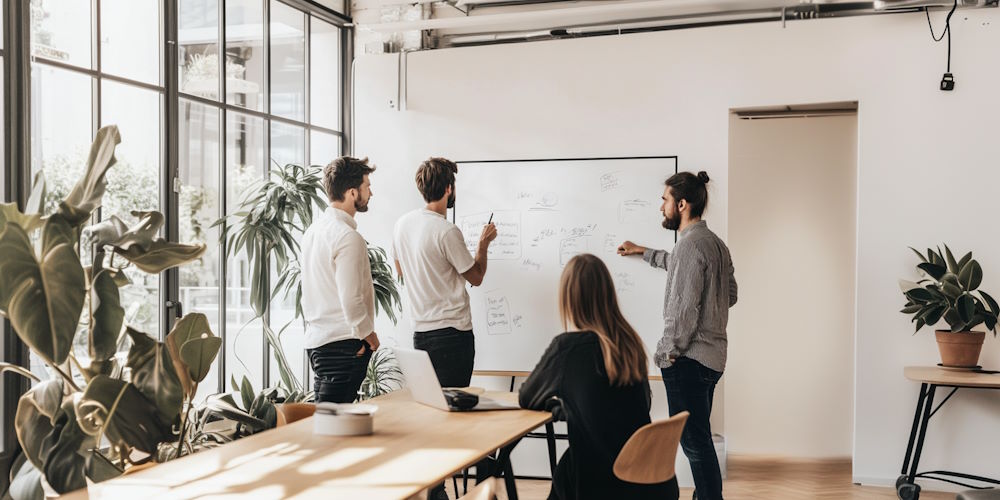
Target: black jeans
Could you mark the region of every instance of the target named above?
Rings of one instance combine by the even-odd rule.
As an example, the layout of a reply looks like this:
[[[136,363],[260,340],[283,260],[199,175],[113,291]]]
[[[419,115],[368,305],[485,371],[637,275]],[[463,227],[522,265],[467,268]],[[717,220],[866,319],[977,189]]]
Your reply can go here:
[[[364,379],[372,352],[367,342],[357,339],[348,339],[340,341],[335,341],[313,349],[306,349],[314,375],[315,402],[353,403],[357,398],[359,389]]]
[[[428,353],[441,387],[469,387],[473,370],[475,353],[475,341],[472,331],[463,331],[452,328],[445,328],[436,330],[415,333],[413,341],[415,349],[423,350]]]
[[[712,437],[710,420],[715,388],[722,374],[706,367],[693,359],[681,357],[675,360],[672,366],[661,370],[668,398],[669,412],[671,416],[687,410],[690,414],[681,436],[681,446],[690,463],[695,484],[695,491],[699,500],[722,500],[722,482],[720,469]]]

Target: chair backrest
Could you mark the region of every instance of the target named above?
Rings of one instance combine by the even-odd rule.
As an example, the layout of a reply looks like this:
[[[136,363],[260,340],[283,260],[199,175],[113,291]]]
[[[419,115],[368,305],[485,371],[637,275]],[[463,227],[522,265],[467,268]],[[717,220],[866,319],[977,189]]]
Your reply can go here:
[[[495,477],[491,477],[481,482],[473,489],[458,499],[460,500],[495,500],[497,497],[497,481]]]
[[[285,425],[312,416],[315,412],[316,407],[315,403],[286,403],[274,405],[277,411],[277,426]]]
[[[683,428],[690,414],[685,410],[666,420],[648,424],[635,431],[620,451],[612,469],[617,477],[624,481],[641,484],[653,484],[666,481],[674,477],[676,454]]]

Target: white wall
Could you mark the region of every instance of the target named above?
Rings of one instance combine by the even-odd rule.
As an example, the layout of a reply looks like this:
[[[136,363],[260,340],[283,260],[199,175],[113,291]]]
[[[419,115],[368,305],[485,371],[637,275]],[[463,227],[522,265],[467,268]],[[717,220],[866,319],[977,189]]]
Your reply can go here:
[[[823,458],[851,456],[853,440],[854,339],[857,154],[857,116],[744,120],[732,116],[730,128],[729,159],[730,186],[728,199],[729,245],[739,278],[740,305],[731,312],[729,327],[729,349],[734,355],[726,370],[726,430],[731,454]]]
[[[409,56],[408,111],[400,112],[388,107],[396,95],[396,55],[361,57],[356,66],[356,154],[370,156],[381,168],[373,178],[375,195],[371,213],[359,216],[362,233],[374,242],[387,245],[394,218],[421,203],[411,177],[419,161],[434,153],[459,160],[543,157],[678,154],[681,169],[706,169],[713,177],[713,203],[706,215],[712,228],[726,238],[728,179],[728,110],[743,106],[859,100],[859,192],[854,472],[856,481],[890,483],[899,472],[918,387],[902,378],[902,366],[938,362],[933,336],[925,332],[911,337],[909,320],[898,312],[903,302],[895,280],[913,274],[913,257],[907,248],[945,241],[958,250],[974,249],[985,267],[987,290],[1000,286],[1000,241],[995,228],[998,143],[995,132],[1000,129],[1000,58],[1000,10],[961,11],[954,17],[952,66],[958,88],[949,94],[936,90],[944,65],[945,45],[932,43],[922,14],[790,22],[785,30],[773,23],[414,53]],[[994,395],[962,392],[935,417],[925,449],[924,465],[983,474],[995,473],[995,451],[1000,445],[1000,403]],[[983,365],[1000,366],[996,340],[989,338],[984,348]],[[380,333],[397,332],[398,342],[409,343],[408,318],[396,329],[381,322]]]

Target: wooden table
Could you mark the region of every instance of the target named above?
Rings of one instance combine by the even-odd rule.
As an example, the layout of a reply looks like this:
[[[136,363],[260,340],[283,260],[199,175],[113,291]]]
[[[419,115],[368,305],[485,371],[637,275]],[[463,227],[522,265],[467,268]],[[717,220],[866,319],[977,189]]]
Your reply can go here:
[[[378,406],[374,421],[375,432],[372,436],[336,437],[314,435],[312,418],[241,439],[211,450],[207,450],[89,487],[90,498],[172,499],[245,497],[257,499],[276,498],[337,498],[370,500],[407,498],[435,485],[500,449],[500,462],[507,460],[506,474],[509,488],[513,482],[509,465],[509,452],[522,436],[551,420],[551,413],[526,410],[475,412],[445,412],[416,403],[405,389],[368,401]],[[494,399],[516,400],[516,394],[487,392]],[[86,498],[88,490],[78,490],[64,498]]]
[[[961,388],[987,390],[1000,389],[1000,374],[988,371],[960,371],[928,366],[913,366],[904,368],[904,375],[907,379],[921,383],[920,390],[901,473],[896,482],[897,494],[900,499],[913,500],[919,498],[920,486],[913,483],[917,478],[934,479],[977,489],[986,489],[990,488],[961,482],[961,480],[971,480],[989,484],[1000,485],[1000,481],[964,473],[948,471],[930,471],[921,473],[917,472],[919,462],[930,418]],[[934,408],[935,393],[938,387],[951,388],[949,394]]]

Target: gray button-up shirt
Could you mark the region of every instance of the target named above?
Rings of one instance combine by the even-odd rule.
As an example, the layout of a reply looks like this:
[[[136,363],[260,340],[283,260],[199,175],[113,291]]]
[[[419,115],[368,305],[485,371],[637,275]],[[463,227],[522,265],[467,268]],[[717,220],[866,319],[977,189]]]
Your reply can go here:
[[[670,358],[685,357],[692,359],[713,370],[723,372],[726,364],[728,311],[737,301],[737,285],[730,253],[724,242],[708,228],[703,220],[683,229],[671,253],[661,250],[646,250],[642,259],[654,267],[666,269],[667,277],[663,309],[664,325],[663,336],[658,343],[654,360],[658,367],[665,368],[671,365]]]

